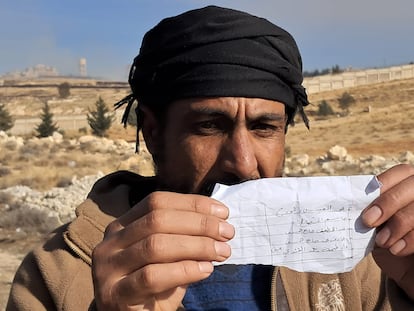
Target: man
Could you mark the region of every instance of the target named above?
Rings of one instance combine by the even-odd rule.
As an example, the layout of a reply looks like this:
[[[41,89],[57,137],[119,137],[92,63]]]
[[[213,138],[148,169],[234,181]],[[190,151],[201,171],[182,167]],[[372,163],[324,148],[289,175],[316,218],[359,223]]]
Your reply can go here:
[[[145,35],[139,55],[135,58],[129,78],[132,94],[122,101],[128,103],[127,114],[134,100],[138,101],[138,123],[158,170],[155,177],[142,177],[129,172],[116,172],[97,182],[86,201],[77,208],[77,219],[70,224],[56,230],[46,244],[32,253],[23,261],[14,281],[7,310],[176,310],[182,307],[193,310],[410,310],[414,307],[414,168],[407,165],[397,166],[378,176],[382,184],[381,194],[362,214],[363,221],[369,226],[378,228],[377,249],[351,272],[332,275],[296,272],[282,267],[225,265],[213,268],[212,261],[222,262],[232,254],[228,243],[237,229],[227,222],[228,208],[221,203],[207,196],[216,182],[230,184],[266,177],[281,177],[283,168],[285,133],[298,110],[306,122],[303,108],[307,103],[306,94],[302,86],[301,58],[294,40],[287,32],[265,20],[242,12],[216,7],[207,7],[164,20]]]

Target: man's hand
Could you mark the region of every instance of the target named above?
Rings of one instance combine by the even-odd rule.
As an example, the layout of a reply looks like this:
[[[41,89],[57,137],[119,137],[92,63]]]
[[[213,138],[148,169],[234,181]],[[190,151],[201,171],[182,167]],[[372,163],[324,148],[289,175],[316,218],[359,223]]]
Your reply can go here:
[[[92,258],[92,269],[97,310],[176,310],[180,305],[188,284],[207,278],[213,270],[212,261],[222,261],[230,256],[231,250],[226,242],[234,236],[234,228],[224,220],[228,218],[228,209],[221,203],[211,198],[198,195],[189,195],[165,192],[156,192],[151,194],[135,206],[127,213],[114,221],[107,228],[104,240],[95,248]]]
[[[409,165],[398,165],[382,173],[378,178],[383,185],[381,189],[381,195],[362,213],[362,219],[368,226],[377,228],[376,242],[377,248],[372,252],[377,263],[384,272],[391,278],[414,300],[414,167]]]

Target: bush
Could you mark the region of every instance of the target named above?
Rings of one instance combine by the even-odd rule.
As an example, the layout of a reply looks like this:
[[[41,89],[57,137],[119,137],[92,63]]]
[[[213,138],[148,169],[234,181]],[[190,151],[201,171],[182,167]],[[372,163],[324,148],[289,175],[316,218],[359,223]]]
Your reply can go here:
[[[317,115],[322,116],[326,116],[335,114],[332,108],[326,100],[322,100],[320,104],[318,106],[318,110]]]
[[[289,158],[289,156],[290,158],[292,154],[291,147],[289,146],[285,146],[285,157]]]
[[[350,106],[356,102],[356,101],[352,95],[347,92],[344,92],[340,98],[338,99],[340,108],[344,110],[348,110]]]
[[[0,177],[3,177],[8,175],[12,173],[10,168],[6,166],[0,166]]]
[[[2,131],[6,131],[12,128],[14,124],[14,122],[11,116],[6,108],[3,104],[0,104],[0,130]]]
[[[59,97],[62,98],[66,98],[70,96],[70,84],[68,82],[64,82],[58,85],[58,89]]]
[[[97,136],[102,137],[106,136],[106,132],[110,127],[114,119],[114,114],[109,113],[109,110],[101,97],[100,96],[96,102],[95,101],[95,106],[96,110],[89,110],[89,114],[87,114],[87,119],[88,123],[92,130],[92,133]]]
[[[88,131],[86,127],[82,127],[78,129],[78,132],[82,134],[87,134]]]
[[[73,184],[72,182],[72,178],[65,176],[61,177],[59,177],[61,178],[57,181],[56,186],[60,188],[64,188],[69,186]]]
[[[41,119],[41,123],[35,129],[38,134],[37,137],[46,137],[51,136],[55,131],[59,131],[57,126],[53,121],[53,115],[50,111],[50,109],[46,101],[42,110],[42,114],[40,116]]]

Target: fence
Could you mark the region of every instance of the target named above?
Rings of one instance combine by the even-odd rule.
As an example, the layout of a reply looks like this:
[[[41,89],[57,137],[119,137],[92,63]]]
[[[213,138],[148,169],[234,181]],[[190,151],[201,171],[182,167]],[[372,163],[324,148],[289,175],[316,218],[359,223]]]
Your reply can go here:
[[[414,76],[414,64],[409,65],[396,66],[378,69],[370,69],[361,71],[345,72],[339,74],[335,74],[312,77],[313,78],[305,78],[303,84],[309,94],[357,86],[389,81],[393,80],[413,78]]]
[[[69,116],[54,116],[53,119],[56,123],[59,129],[66,130],[77,130],[84,127],[88,127],[87,118],[86,120],[86,115],[73,115]],[[13,135],[22,135],[34,132],[36,127],[41,123],[41,118],[31,118],[29,119],[16,119],[13,128],[9,131]]]
[[[86,112],[84,115],[54,115],[53,120],[57,125],[59,129],[64,130],[73,130],[77,131],[81,128],[86,128],[90,129],[87,120]],[[35,118],[15,119],[13,128],[9,132],[13,135],[25,135],[35,131],[35,129],[41,122],[40,116]],[[115,123],[120,122],[123,111],[115,111]]]
[[[339,74],[318,76],[310,78],[305,78],[303,84],[306,87],[308,94],[345,88],[384,82],[393,80],[413,78],[414,76],[414,64],[409,65],[396,66],[378,69],[370,69],[361,71],[349,72],[344,72]],[[83,127],[89,127],[85,115],[71,115],[69,116],[55,116],[54,119],[60,129],[67,130],[77,130]],[[20,135],[32,132],[41,121],[39,118],[33,118],[29,119],[16,119],[14,126],[10,131],[12,135]]]

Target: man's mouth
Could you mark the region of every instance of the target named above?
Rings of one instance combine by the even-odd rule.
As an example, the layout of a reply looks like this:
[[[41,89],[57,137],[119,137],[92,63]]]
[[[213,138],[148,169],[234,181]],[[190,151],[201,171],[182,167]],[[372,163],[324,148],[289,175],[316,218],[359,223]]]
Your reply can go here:
[[[218,183],[228,185],[233,185],[241,183],[248,180],[242,180],[239,178],[225,178],[223,179],[219,179],[215,181],[206,181],[202,186],[200,189],[199,193],[202,195],[211,196],[215,186]]]

